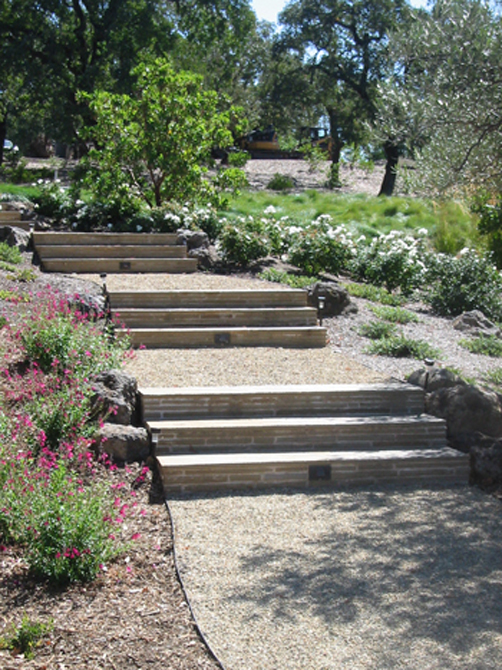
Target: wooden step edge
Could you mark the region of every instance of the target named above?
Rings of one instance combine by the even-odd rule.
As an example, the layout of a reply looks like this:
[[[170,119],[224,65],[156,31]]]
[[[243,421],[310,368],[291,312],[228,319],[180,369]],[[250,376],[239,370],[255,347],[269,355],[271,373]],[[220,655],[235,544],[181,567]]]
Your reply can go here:
[[[374,391],[378,393],[388,391],[401,391],[422,396],[424,392],[422,388],[405,382],[395,381],[397,382],[386,382],[351,384],[352,383],[329,384],[272,385],[256,386],[258,385],[199,387],[140,387],[139,391],[142,396],[163,397],[178,397],[182,395],[207,396],[217,396],[223,394],[241,395],[258,394],[282,394],[286,395],[302,393],[330,393],[365,392]]]

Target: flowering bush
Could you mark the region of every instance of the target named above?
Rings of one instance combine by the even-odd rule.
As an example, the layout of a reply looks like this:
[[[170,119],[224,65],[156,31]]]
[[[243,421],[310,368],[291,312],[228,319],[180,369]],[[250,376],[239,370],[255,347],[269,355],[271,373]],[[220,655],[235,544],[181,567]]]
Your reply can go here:
[[[0,540],[4,543],[15,543],[24,547],[26,560],[33,574],[57,584],[88,580],[95,577],[101,566],[121,549],[113,537],[113,524],[121,520],[125,509],[115,510],[110,497],[94,480],[95,468],[91,447],[96,425],[90,410],[91,374],[107,368],[120,366],[125,354],[125,342],[115,344],[86,317],[71,309],[66,300],[50,294],[45,300],[40,296],[34,311],[15,326],[7,323],[2,344],[6,365],[0,377]]]
[[[336,274],[347,268],[355,252],[355,245],[351,234],[345,226],[341,225],[333,227],[331,216],[322,214],[309,225],[302,227],[293,226],[289,228],[290,242],[288,257],[289,262],[303,270],[308,274],[315,275],[323,271],[327,271]]]
[[[257,220],[252,217],[246,218],[242,217],[232,222],[227,222],[223,229],[220,238],[220,248],[226,260],[237,265],[246,266],[251,262],[267,256],[270,252],[271,244],[267,234],[265,225],[262,220]]]
[[[354,278],[367,281],[376,286],[385,286],[389,292],[399,288],[406,296],[423,284],[426,268],[424,260],[426,252],[426,237],[427,231],[420,229],[416,236],[406,235],[399,231],[392,231],[387,235],[380,235],[372,239],[369,244],[360,244],[364,240],[360,239],[351,269]]]

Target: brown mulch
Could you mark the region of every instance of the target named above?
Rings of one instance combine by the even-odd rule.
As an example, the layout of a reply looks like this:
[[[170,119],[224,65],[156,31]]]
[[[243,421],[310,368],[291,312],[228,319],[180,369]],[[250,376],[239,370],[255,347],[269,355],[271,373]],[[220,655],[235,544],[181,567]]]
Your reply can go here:
[[[0,667],[4,670],[24,669],[49,670],[80,669],[119,670],[142,668],[157,670],[215,670],[220,667],[210,654],[198,635],[175,569],[170,521],[164,505],[161,490],[148,472],[141,486],[136,485],[142,470],[140,463],[106,474],[109,483],[124,484],[120,489],[121,497],[130,507],[130,513],[119,530],[123,541],[128,543],[127,551],[103,570],[97,580],[89,584],[73,585],[62,590],[56,590],[30,578],[20,551],[10,547],[0,547],[0,636],[9,633],[13,625],[19,626],[24,614],[32,621],[53,623],[53,629],[36,650],[34,659],[30,661],[15,652],[0,650]]]

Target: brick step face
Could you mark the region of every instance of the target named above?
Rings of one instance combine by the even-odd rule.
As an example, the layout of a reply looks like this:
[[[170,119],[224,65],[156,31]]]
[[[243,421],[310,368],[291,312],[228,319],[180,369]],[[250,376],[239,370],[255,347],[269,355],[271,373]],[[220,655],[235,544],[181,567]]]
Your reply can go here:
[[[298,308],[276,308],[256,308],[252,309],[238,308],[217,308],[205,309],[201,308],[181,309],[123,309],[118,312],[120,319],[127,327],[134,328],[202,327],[251,326],[317,326],[317,313],[315,309],[306,307]]]
[[[424,395],[421,388],[405,384],[384,384],[362,385],[341,384],[328,386],[243,387],[176,389],[141,389],[142,415],[153,421],[172,419],[177,420],[184,418],[190,419],[258,416],[265,417],[324,416],[401,415],[416,415],[424,413]]]
[[[307,292],[302,290],[282,290],[266,289],[264,290],[235,290],[183,291],[179,290],[171,291],[144,292],[138,291],[109,292],[112,309],[121,310],[125,308],[158,308],[162,309],[175,308],[243,308],[300,307],[307,307]]]
[[[316,451],[320,450],[337,451],[347,450],[356,451],[365,451],[407,449],[431,449],[443,447],[446,443],[445,423],[426,416],[418,417],[350,417],[255,419],[236,419],[184,422],[148,422],[150,428],[160,430],[157,452],[160,456],[166,454],[249,453],[279,451]]]
[[[118,245],[125,246],[129,245],[140,246],[170,246],[182,243],[178,235],[169,233],[84,233],[62,232],[34,232],[34,243],[37,248],[49,245],[72,246],[81,245],[85,246],[94,245]]]
[[[326,346],[326,329],[318,326],[307,327],[252,327],[202,328],[142,329],[132,329],[128,332],[134,347],[143,345],[148,348],[185,348],[243,346],[254,346],[304,348],[318,348]]]
[[[182,245],[161,245],[157,246],[149,245],[120,245],[114,244],[106,245],[100,244],[88,245],[80,244],[78,245],[53,245],[37,246],[38,253],[44,259],[61,258],[70,259],[119,258],[123,259],[132,258],[186,258],[186,247]]]
[[[66,259],[62,258],[54,259],[46,259],[42,259],[43,269],[49,272],[74,273],[99,273],[103,272],[112,273],[191,273],[197,271],[197,260],[192,258],[178,259],[155,259],[148,258],[138,259],[134,258],[114,259]]]
[[[215,456],[158,457],[165,494],[182,494],[188,492],[221,491],[246,488],[264,489],[279,486],[307,488],[365,486],[380,483],[420,483],[429,484],[433,481],[448,483],[467,481],[469,474],[469,461],[468,456],[449,448],[417,451],[394,451],[325,453],[268,455],[235,456],[231,459]]]

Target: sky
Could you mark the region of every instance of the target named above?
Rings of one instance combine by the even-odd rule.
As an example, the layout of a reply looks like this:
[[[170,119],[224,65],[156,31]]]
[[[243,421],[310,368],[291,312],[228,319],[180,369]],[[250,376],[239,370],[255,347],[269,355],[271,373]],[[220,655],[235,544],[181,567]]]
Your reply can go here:
[[[265,20],[276,23],[277,21],[277,16],[286,4],[287,4],[288,0],[251,0],[251,4],[259,20]],[[417,7],[424,6],[427,4],[427,0],[411,0],[410,5]]]

